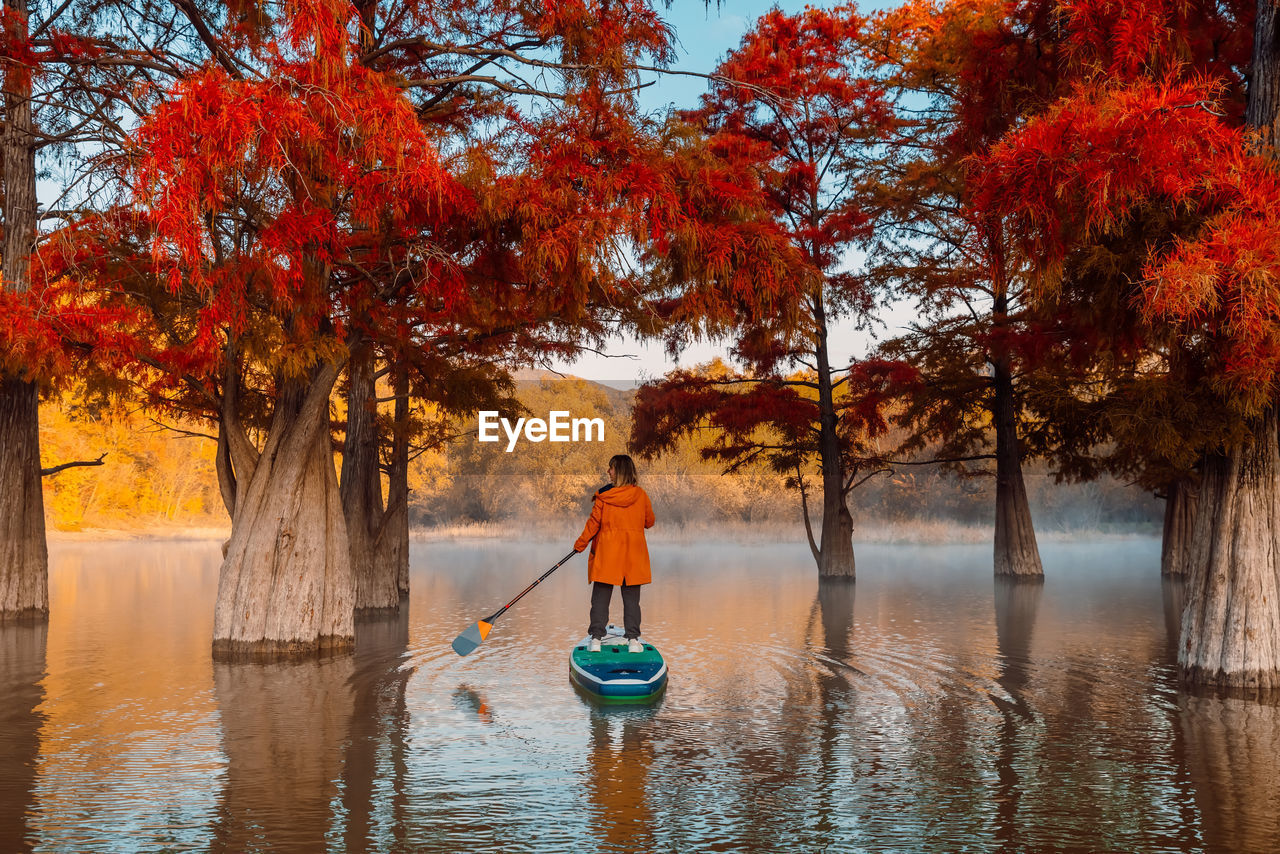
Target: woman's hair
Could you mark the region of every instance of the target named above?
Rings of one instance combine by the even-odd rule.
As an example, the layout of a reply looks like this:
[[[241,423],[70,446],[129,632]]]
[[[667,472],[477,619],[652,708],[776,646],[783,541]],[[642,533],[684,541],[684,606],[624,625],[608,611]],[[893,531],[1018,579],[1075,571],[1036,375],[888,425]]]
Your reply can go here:
[[[635,463],[629,455],[621,454],[612,457],[609,462],[609,467],[614,470],[614,486],[633,485],[637,484],[637,479]]]

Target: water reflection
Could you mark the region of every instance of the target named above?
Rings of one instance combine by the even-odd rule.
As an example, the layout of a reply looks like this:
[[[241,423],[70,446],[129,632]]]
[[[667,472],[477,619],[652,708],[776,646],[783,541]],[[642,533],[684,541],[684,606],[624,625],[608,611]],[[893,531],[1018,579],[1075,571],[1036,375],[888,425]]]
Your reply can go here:
[[[355,626],[354,672],[351,681],[354,704],[349,742],[345,751],[341,783],[345,828],[342,851],[351,852],[402,850],[407,836],[406,819],[409,767],[408,713],[405,689],[414,671],[401,667],[409,641],[408,607],[403,605],[395,615],[358,619]]]
[[[215,694],[221,718],[222,744],[228,765],[213,834],[214,852],[278,851],[283,852],[324,852],[331,823],[330,804],[337,793],[337,782],[342,771],[343,747],[350,735],[355,699],[351,678],[355,669],[354,654],[324,660],[267,664],[240,662],[214,663]]]
[[[589,718],[590,742],[588,747],[585,797],[591,814],[590,823],[595,830],[592,850],[625,854],[658,850],[654,834],[655,822],[648,794],[650,766],[653,762],[655,749],[652,727],[655,711],[651,709],[594,708]]]
[[[852,658],[856,584],[848,579],[820,579],[815,605],[821,629],[822,648],[811,651],[822,664],[816,668],[816,701],[821,721],[813,747],[820,783],[812,796],[813,832],[820,838],[833,838],[841,835],[838,798],[833,796],[835,787],[843,785],[847,765],[847,722],[853,714],[856,697],[851,680],[863,674],[847,662]]]
[[[1184,694],[1178,700],[1178,722],[1195,803],[1202,818],[1201,830],[1205,850],[1212,852],[1254,852],[1275,851],[1280,845],[1280,707],[1271,703]]]
[[[858,583],[817,583],[804,550],[654,546],[661,579],[647,592],[646,629],[671,664],[671,683],[660,705],[647,709],[602,709],[579,700],[566,677],[568,647],[581,633],[586,596],[582,577],[558,576],[510,613],[477,653],[461,659],[447,645],[461,627],[492,608],[495,591],[516,590],[559,549],[485,543],[434,546],[429,563],[415,555],[412,604],[395,616],[357,624],[357,649],[346,657],[296,664],[210,663],[209,622],[216,587],[217,547],[95,547],[60,553],[51,571],[52,618],[46,636],[0,628],[0,850],[103,852],[158,850],[391,852],[732,851],[1280,851],[1280,723],[1273,705],[1181,696],[1174,661],[1179,588],[1159,579],[1156,543],[1044,549],[1045,585],[992,584],[988,549],[865,548]]]
[[[1032,639],[1043,586],[1039,580],[995,579],[995,608],[998,670],[997,682],[1007,696],[990,695],[1002,716],[997,736],[994,835],[1000,844],[999,851],[1018,852],[1024,847],[1019,825],[1019,807],[1024,787],[1023,775],[1031,775],[1031,763],[1024,762],[1023,728],[1035,722],[1035,716],[1026,696],[1032,673],[1031,661]]]
[[[27,820],[35,804],[34,792],[40,743],[40,730],[45,718],[39,709],[44,697],[42,682],[46,672],[47,622],[0,622],[0,757],[0,849],[22,853],[32,850],[34,838]]]
[[[408,716],[404,692],[413,670],[400,668],[408,643],[408,608],[392,615],[357,620],[355,653],[327,659],[271,664],[239,662],[215,663],[214,678],[228,768],[214,832],[215,851],[384,851],[402,848],[406,837],[408,757]]]

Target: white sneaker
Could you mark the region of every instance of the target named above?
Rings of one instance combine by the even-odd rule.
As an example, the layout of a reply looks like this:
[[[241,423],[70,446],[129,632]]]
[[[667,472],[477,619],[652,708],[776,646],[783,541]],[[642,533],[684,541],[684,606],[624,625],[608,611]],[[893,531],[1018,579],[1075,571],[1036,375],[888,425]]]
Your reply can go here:
[[[630,653],[639,653],[644,651],[644,645],[637,637],[629,640],[628,648]]]
[[[589,652],[601,652],[601,640],[593,637],[589,642],[587,648]]]

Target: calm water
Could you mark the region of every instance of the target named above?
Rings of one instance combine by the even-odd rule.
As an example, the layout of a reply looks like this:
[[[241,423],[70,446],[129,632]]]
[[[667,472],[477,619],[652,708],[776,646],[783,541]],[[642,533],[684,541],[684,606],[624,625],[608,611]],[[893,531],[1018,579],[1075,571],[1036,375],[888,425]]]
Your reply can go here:
[[[55,546],[51,563],[52,618],[46,627],[0,626],[0,851],[800,852],[847,851],[1272,851],[1280,849],[1280,715],[1274,706],[1185,696],[1172,683],[1172,639],[1180,590],[1160,584],[1156,542],[1046,547],[1044,587],[1000,587],[991,582],[989,548],[861,547],[858,584],[820,588],[804,548],[655,547],[656,584],[644,591],[645,633],[667,655],[673,675],[665,698],[654,708],[599,710],[575,694],[567,678],[567,647],[584,633],[588,593],[580,557],[519,604],[473,656],[458,659],[448,644],[468,623],[494,609],[560,556],[562,545],[449,544],[415,548],[411,604],[402,619],[360,625],[355,655],[298,665],[213,664],[208,654],[218,561],[216,544]]]

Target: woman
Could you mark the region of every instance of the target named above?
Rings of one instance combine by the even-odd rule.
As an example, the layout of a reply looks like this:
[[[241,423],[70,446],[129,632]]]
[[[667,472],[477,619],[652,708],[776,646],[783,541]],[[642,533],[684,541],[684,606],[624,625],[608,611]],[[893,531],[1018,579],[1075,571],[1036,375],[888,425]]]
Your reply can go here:
[[[636,483],[636,470],[632,457],[617,454],[609,462],[607,475],[610,482],[595,494],[591,515],[573,548],[579,553],[591,542],[587,579],[593,584],[589,629],[589,651],[598,652],[605,636],[613,587],[621,584],[625,634],[631,652],[643,652],[643,645],[640,641],[640,586],[651,582],[650,563],[644,530],[653,526],[655,519],[649,497]]]

